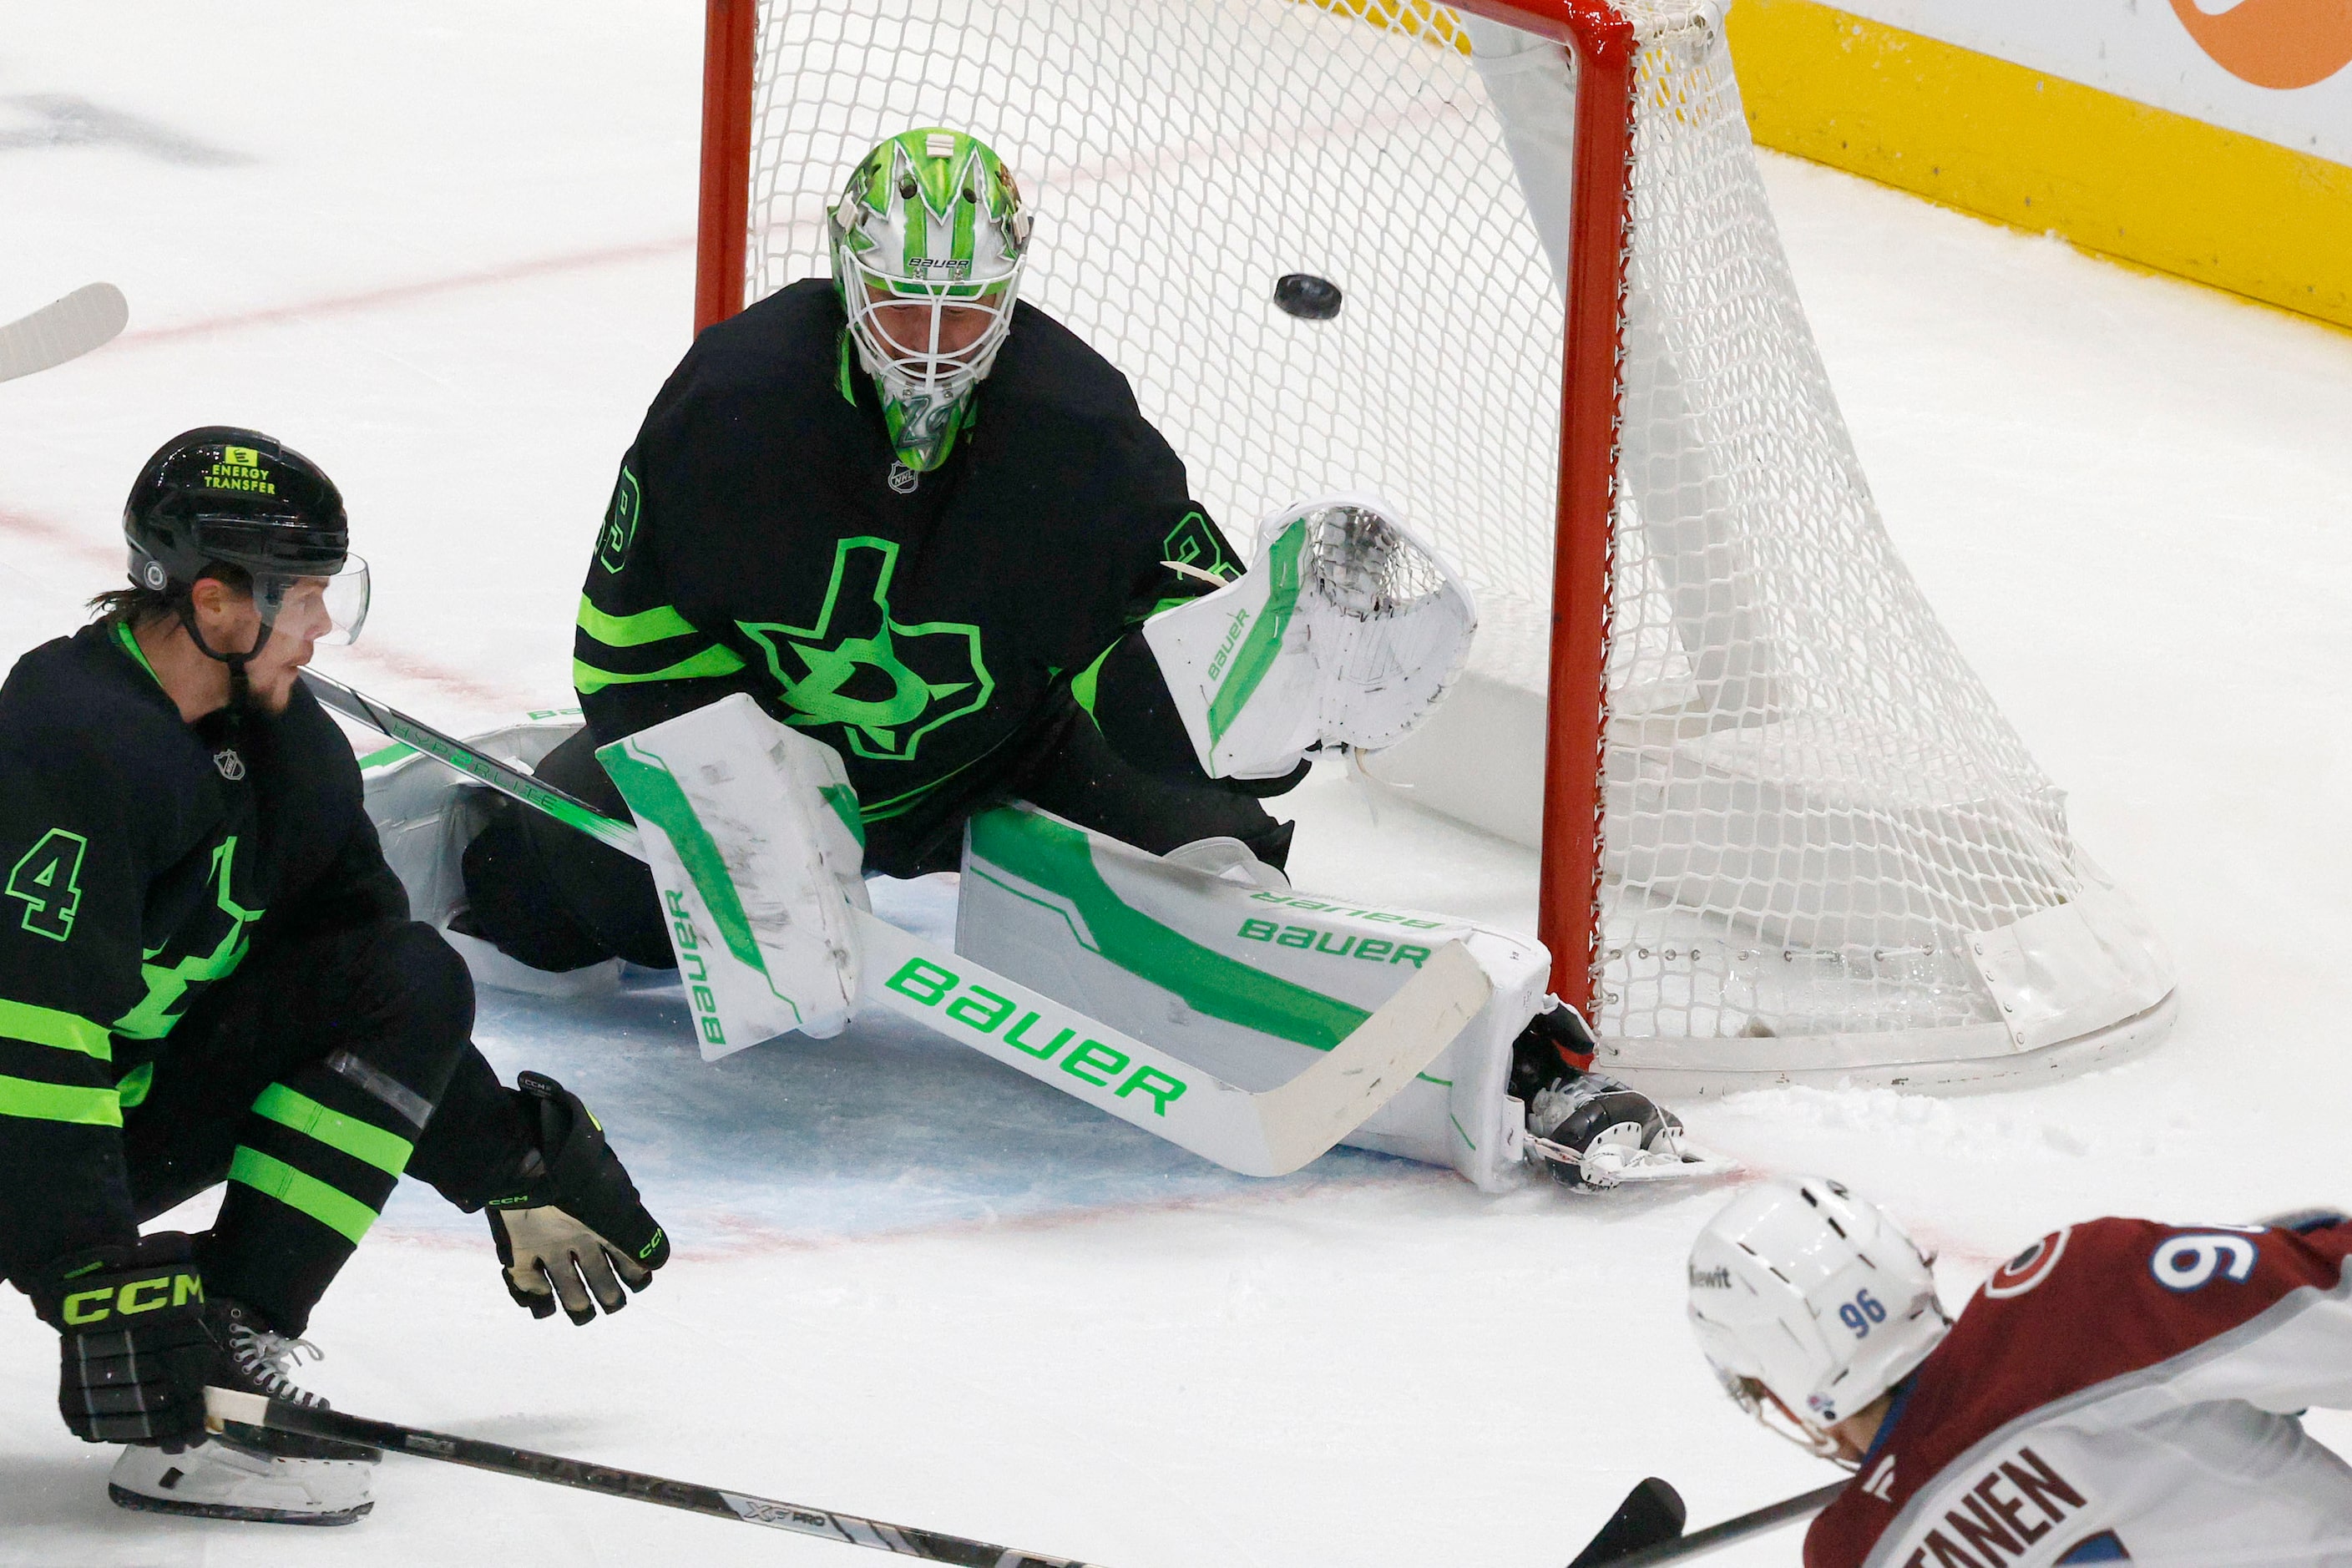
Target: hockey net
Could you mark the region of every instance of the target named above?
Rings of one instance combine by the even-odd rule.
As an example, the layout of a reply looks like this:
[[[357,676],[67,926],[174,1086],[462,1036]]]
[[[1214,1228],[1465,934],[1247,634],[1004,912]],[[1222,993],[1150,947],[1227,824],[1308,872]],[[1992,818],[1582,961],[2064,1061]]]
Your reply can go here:
[[[1746,131],[1717,0],[1473,0],[1482,17],[1402,0],[711,0],[700,313],[706,321],[827,268],[824,216],[853,162],[881,137],[922,123],[970,129],[1007,159],[1037,215],[1023,296],[1070,326],[1129,376],[1142,408],[1186,462],[1196,496],[1238,536],[1266,510],[1310,495],[1366,490],[1391,500],[1478,594],[1481,630],[1463,685],[1428,726],[1370,767],[1422,803],[1534,843],[1545,816],[1544,733],[1551,735],[1545,930],[1562,995],[1589,1000],[1608,1063],[1683,1092],[1780,1079],[1994,1080],[2153,1038],[2169,1016],[2170,979],[2155,940],[2073,839],[2062,804],[1929,610],[1880,523],[1790,279]],[[1273,304],[1275,279],[1301,271],[1338,282],[1345,300],[1333,320],[1297,320]],[[1563,422],[1564,289],[1581,289],[1577,322]],[[1571,163],[1597,173],[1570,210]],[[1500,34],[1497,18],[1570,47]]]

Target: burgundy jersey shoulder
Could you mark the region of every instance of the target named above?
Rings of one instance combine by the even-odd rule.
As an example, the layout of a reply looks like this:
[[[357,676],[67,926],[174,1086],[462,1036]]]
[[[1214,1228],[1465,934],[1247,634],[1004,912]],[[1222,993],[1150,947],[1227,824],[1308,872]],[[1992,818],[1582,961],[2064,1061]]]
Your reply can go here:
[[[1864,1562],[1880,1535],[1914,1496],[1983,1438],[2046,1405],[2183,1355],[2255,1318],[2297,1289],[2334,1289],[2352,1258],[2352,1222],[2305,1234],[2246,1226],[2185,1226],[2111,1216],[2089,1221],[2047,1235],[1995,1270],[1964,1307],[1953,1329],[1919,1368],[1856,1479],[1813,1522],[1804,1545],[1807,1568],[1850,1568]]]

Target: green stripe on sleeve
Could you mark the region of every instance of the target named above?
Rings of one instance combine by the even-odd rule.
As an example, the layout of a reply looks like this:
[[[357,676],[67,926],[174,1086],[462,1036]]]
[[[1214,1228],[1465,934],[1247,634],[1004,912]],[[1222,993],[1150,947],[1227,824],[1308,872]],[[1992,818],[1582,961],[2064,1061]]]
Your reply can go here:
[[[0,1115],[83,1125],[121,1127],[122,1123],[117,1091],[111,1088],[100,1089],[47,1083],[0,1075]]]
[[[632,615],[615,616],[601,611],[583,595],[577,622],[579,629],[599,643],[616,647],[634,647],[677,637],[700,635],[698,629],[673,607],[667,605]]]
[[[66,1012],[17,1002],[0,1000],[0,1037],[80,1052],[100,1061],[111,1061],[111,1037],[104,1027]]]
[[[374,1210],[334,1187],[264,1153],[239,1145],[234,1154],[229,1177],[314,1218],[356,1244],[361,1241],[377,1216]]]
[[[725,676],[743,669],[743,660],[732,651],[721,646],[714,646],[688,658],[656,670],[641,674],[626,674],[602,670],[576,658],[572,669],[575,689],[584,696],[610,686]]]
[[[402,1174],[414,1148],[410,1141],[323,1105],[283,1085],[272,1084],[263,1090],[252,1106],[255,1112],[395,1176]]]

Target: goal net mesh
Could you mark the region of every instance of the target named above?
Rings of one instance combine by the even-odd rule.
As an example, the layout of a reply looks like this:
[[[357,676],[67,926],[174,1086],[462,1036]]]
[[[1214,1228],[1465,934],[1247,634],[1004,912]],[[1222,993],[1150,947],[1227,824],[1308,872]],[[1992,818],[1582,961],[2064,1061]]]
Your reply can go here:
[[[1826,1043],[1826,1064],[1930,1059],[2029,1046],[2000,965],[2030,968],[2053,940],[2097,972],[2063,995],[2024,998],[2044,1034],[2146,1009],[2162,995],[2153,949],[2069,837],[2062,804],[1937,623],[1881,527],[1795,294],[1751,150],[1716,9],[1687,0],[1637,0],[1633,173],[1608,712],[1599,1026],[1629,1064],[1776,1066],[1801,1037]],[[1068,325],[1130,378],[1141,407],[1185,461],[1195,494],[1238,541],[1266,510],[1311,495],[1365,490],[1387,498],[1476,591],[1481,616],[1472,677],[1524,692],[1544,687],[1559,464],[1563,296],[1521,184],[1499,113],[1453,14],[1415,0],[767,0],[760,17],[746,300],[828,271],[824,216],[856,158],[886,135],[925,123],[971,130],[1006,158],[1036,214],[1023,296]],[[1297,320],[1273,304],[1276,279],[1300,271],[1337,282],[1345,299],[1334,320]],[[2019,924],[2057,910],[2063,932]]]

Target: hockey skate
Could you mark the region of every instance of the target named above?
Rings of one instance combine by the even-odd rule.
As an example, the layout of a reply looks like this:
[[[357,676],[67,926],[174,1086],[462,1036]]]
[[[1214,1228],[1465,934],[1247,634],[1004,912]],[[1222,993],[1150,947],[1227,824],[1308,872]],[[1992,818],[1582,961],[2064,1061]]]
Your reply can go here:
[[[378,1450],[282,1432],[236,1426],[174,1453],[152,1446],[126,1447],[110,1476],[109,1496],[125,1509],[247,1521],[327,1525],[352,1523],[372,1510],[372,1468],[382,1457]],[[310,1342],[275,1334],[248,1307],[219,1298],[205,1306],[205,1327],[215,1346],[215,1385],[321,1409],[328,1402],[295,1384],[289,1374],[305,1352],[315,1361],[322,1355]]]
[[[1675,1114],[1619,1080],[1571,1066],[1568,1055],[1589,1060],[1595,1043],[1586,1024],[1575,1009],[1562,1003],[1533,1017],[1514,1045],[1510,1092],[1526,1106],[1528,1158],[1559,1184],[1585,1191],[1605,1190],[1623,1184],[1721,1174],[1734,1168],[1731,1162],[1687,1148],[1682,1122]]]

